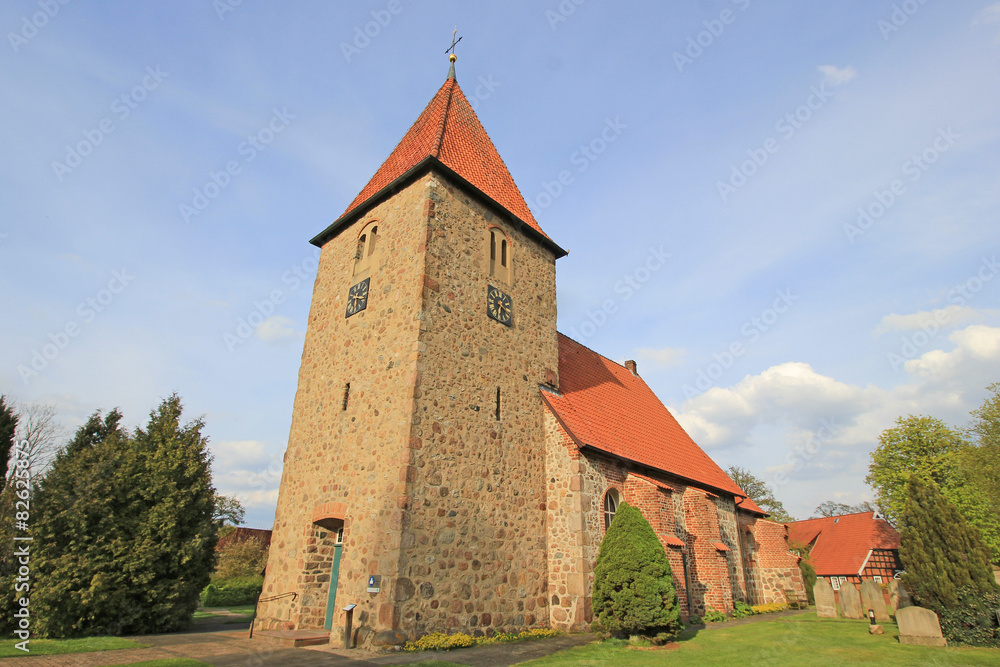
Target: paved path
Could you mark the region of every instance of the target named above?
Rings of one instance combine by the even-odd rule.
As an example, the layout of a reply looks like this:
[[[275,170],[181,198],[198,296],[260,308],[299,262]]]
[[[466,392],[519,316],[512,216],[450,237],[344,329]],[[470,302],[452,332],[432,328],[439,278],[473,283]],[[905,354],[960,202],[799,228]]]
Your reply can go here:
[[[432,659],[479,667],[505,667],[594,641],[595,635],[571,635],[519,643],[484,646],[447,652],[432,652],[375,654],[359,649],[349,651],[325,646],[302,648],[285,648],[272,640],[256,637],[249,641],[246,631],[221,631],[180,633],[134,637],[142,644],[149,644],[149,648],[60,655],[0,659],[0,667],[95,667],[169,658],[194,658],[219,667],[311,666],[328,665],[342,667],[371,667],[406,664]]]

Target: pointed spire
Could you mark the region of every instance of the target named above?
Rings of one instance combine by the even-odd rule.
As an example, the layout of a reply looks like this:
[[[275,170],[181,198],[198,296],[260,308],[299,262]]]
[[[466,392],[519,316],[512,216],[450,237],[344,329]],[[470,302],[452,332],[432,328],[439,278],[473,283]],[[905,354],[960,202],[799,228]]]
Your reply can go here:
[[[382,197],[401,179],[408,178],[414,169],[429,160],[435,160],[508,212],[538,235],[560,257],[567,254],[542,231],[503,161],[454,77],[454,57],[452,53],[452,66],[447,79],[389,156],[341,216],[328,229],[312,241],[318,245],[353,212]]]

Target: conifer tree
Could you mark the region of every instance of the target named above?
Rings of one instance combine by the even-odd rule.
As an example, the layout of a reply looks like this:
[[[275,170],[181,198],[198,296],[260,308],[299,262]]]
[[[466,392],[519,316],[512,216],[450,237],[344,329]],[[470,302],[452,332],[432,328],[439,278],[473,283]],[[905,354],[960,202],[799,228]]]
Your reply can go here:
[[[16,430],[19,419],[12,406],[7,403],[7,397],[0,394],[0,487],[5,480],[11,452],[13,448]]]
[[[638,509],[621,502],[602,542],[594,571],[593,609],[598,622],[605,630],[617,634],[632,634],[655,635],[664,641],[674,638],[681,628],[679,607],[669,562],[663,547],[652,528]]]
[[[981,540],[978,529],[968,523],[955,505],[946,499],[935,482],[913,475],[907,483],[906,494],[907,499],[901,517],[902,526],[900,554],[905,570],[903,582],[919,605],[941,612],[958,604],[957,590],[967,587],[977,593],[994,592],[997,588],[990,564],[990,552]]]
[[[39,620],[37,629],[50,636],[114,635],[177,630],[187,625],[213,569],[217,525],[212,519],[215,495],[210,482],[209,460],[199,420],[180,427],[181,400],[175,395],[166,399],[151,415],[148,426],[129,435],[120,426],[121,415],[116,409],[102,419],[100,412],[94,414],[59,455],[35,492],[35,513],[32,530],[39,553],[35,566],[37,587],[32,599]]]

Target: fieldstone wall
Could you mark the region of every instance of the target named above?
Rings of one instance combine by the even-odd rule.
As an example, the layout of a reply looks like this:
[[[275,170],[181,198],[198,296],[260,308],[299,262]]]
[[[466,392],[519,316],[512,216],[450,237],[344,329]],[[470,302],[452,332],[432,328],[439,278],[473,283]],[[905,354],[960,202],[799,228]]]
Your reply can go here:
[[[419,334],[423,309],[422,280],[427,233],[426,179],[411,184],[328,241],[322,249],[311,304],[262,598],[293,592],[298,595],[260,604],[258,629],[301,629],[322,627],[330,581],[311,581],[314,557],[307,548],[314,537],[314,511],[325,504],[340,503],[345,508],[343,521],[345,532],[339,575],[337,607],[356,603],[355,623],[363,628],[392,629],[396,613],[387,591],[397,575],[406,485],[411,464],[410,427],[419,358]],[[355,273],[358,235],[371,220],[379,221],[377,250],[366,270]],[[367,309],[346,319],[346,297],[351,286],[366,278],[371,278]],[[383,594],[365,593],[369,574],[383,575]],[[339,611],[334,626],[343,622]]]
[[[787,540],[787,527],[783,524],[759,518],[756,523],[755,535],[760,546],[759,559],[762,592],[765,603],[782,602],[786,600],[784,593],[786,589],[795,591],[801,599],[805,599],[805,585],[798,566],[798,557],[789,551]]]
[[[539,385],[557,376],[555,257],[514,226],[438,175],[423,180],[430,211],[423,284],[423,307],[418,314],[420,332],[412,390],[413,409],[409,419],[407,484],[401,528],[403,548],[399,563],[400,579],[393,591],[401,630],[409,637],[436,630],[461,631],[476,635],[548,624],[546,533],[545,431]],[[488,229],[498,226],[510,241],[511,279],[505,283],[488,276]],[[513,323],[510,327],[487,317],[486,299],[489,284],[505,291],[513,300]]]

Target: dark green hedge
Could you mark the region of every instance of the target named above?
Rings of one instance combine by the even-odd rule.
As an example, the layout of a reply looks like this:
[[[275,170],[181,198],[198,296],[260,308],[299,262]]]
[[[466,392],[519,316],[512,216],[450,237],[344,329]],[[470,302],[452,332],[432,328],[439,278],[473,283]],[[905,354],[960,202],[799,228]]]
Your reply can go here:
[[[950,643],[987,647],[1000,647],[1000,628],[998,628],[997,611],[1000,607],[1000,593],[977,593],[973,588],[963,588],[958,591],[958,603],[955,607],[944,610],[938,610],[943,634]]]
[[[201,594],[201,604],[205,607],[222,607],[254,604],[262,591],[263,577],[249,577],[247,578],[237,578],[219,581],[208,585]]]

